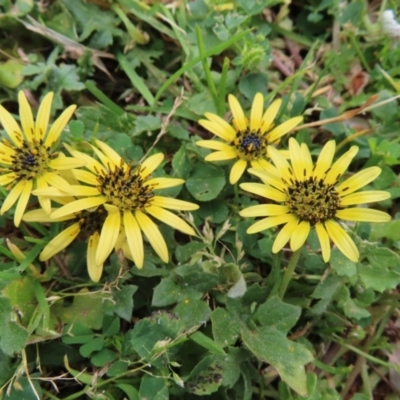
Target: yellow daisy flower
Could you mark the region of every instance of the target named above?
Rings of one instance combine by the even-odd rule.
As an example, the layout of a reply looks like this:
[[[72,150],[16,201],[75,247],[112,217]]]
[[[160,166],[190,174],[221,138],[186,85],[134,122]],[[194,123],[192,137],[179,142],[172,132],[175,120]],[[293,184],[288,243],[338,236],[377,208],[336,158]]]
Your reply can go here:
[[[89,276],[94,282],[98,282],[101,277],[103,269],[103,264],[95,264],[95,255],[97,251],[101,229],[107,216],[107,212],[103,206],[99,206],[96,210],[90,211],[83,210],[76,213],[69,214],[59,218],[51,218],[45,211],[41,209],[29,211],[23,215],[22,220],[26,222],[37,222],[46,223],[65,221],[70,221],[73,223],[53,238],[43,249],[39,256],[40,261],[46,261],[70,245],[79,234],[88,235],[87,265]],[[56,211],[54,208],[52,211]]]
[[[18,227],[32,192],[36,188],[45,188],[50,185],[66,191],[69,187],[68,181],[59,176],[58,171],[84,166],[84,162],[71,157],[60,157],[61,153],[55,152],[55,144],[76,108],[75,104],[68,107],[54,123],[48,131],[49,122],[53,93],[47,93],[40,105],[35,124],[31,109],[23,91],[20,91],[18,95],[20,117],[22,129],[12,116],[4,107],[0,105],[0,120],[11,142],[5,139],[0,144],[0,184],[9,192],[0,210],[1,214],[5,213],[18,201],[14,217],[14,225]],[[39,197],[39,201],[44,210],[50,213],[51,209],[50,199],[43,197]]]
[[[325,144],[314,166],[308,147],[304,144],[300,145],[293,137],[289,141],[290,164],[273,146],[268,146],[268,153],[275,166],[267,170],[252,169],[248,171],[259,177],[265,183],[244,183],[240,185],[242,189],[274,201],[279,204],[262,204],[249,207],[241,211],[240,215],[244,217],[267,217],[251,225],[246,233],[256,233],[275,226],[285,224],[275,239],[272,250],[274,254],[279,251],[290,241],[290,247],[294,251],[300,248],[306,240],[311,228],[315,228],[321,246],[323,258],[326,263],[330,258],[330,240],[332,240],[339,250],[352,261],[357,262],[359,258],[359,252],[353,241],[340,224],[339,220],[367,222],[386,222],[390,220],[390,214],[377,210],[352,206],[389,199],[390,195],[387,191],[357,191],[375,179],[381,172],[380,167],[370,167],[360,171],[341,183],[339,181],[358,151],[358,147],[354,146],[332,164],[336,146],[333,140]]]
[[[232,168],[230,174],[230,183],[235,184],[240,178],[244,172],[249,161],[253,168],[268,168],[269,163],[265,159],[267,155],[267,145],[276,143],[281,137],[289,132],[302,122],[303,118],[300,116],[292,118],[281,124],[275,127],[274,122],[282,103],[280,99],[275,100],[263,114],[264,100],[262,93],[257,93],[253,101],[249,119],[247,119],[237,99],[233,95],[229,95],[228,100],[233,117],[232,125],[213,113],[205,113],[206,119],[199,120],[200,125],[227,143],[215,140],[204,140],[196,142],[198,146],[217,151],[206,156],[205,161],[220,161],[232,159],[237,159]]]
[[[100,162],[88,155],[66,146],[71,155],[86,162],[86,170],[74,170],[75,177],[80,182],[87,185],[71,185],[71,195],[82,197],[65,205],[52,213],[50,218],[60,218],[84,210],[88,210],[103,205],[108,214],[102,226],[96,253],[94,259],[97,266],[102,265],[115,246],[121,229],[125,232],[127,242],[136,266],[142,269],[144,257],[144,252],[142,231],[155,251],[164,262],[168,262],[169,258],[166,243],[157,226],[149,216],[153,217],[187,234],[195,235],[194,231],[185,221],[166,209],[188,211],[199,209],[198,205],[184,201],[156,195],[157,190],[176,186],[181,184],[185,181],[181,179],[163,177],[151,178],[151,174],[161,163],[164,157],[161,153],[155,154],[144,161],[141,165],[134,167],[126,162],[111,148],[103,142],[96,140],[97,147],[91,146]],[[56,188],[35,190],[35,194],[53,197],[66,195]]]

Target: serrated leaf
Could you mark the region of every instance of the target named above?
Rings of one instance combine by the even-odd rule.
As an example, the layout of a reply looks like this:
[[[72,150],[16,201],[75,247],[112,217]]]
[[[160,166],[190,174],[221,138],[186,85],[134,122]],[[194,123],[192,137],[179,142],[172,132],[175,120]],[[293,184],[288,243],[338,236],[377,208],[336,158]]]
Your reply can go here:
[[[400,273],[396,271],[392,270],[388,268],[377,268],[371,265],[360,265],[358,268],[358,274],[361,280],[366,288],[372,288],[377,291],[382,292],[389,289],[395,289],[400,282]]]
[[[282,302],[278,296],[273,296],[264,303],[260,305],[252,317],[263,326],[274,328],[286,334],[295,324],[299,318],[301,313],[301,308],[293,305]]]
[[[231,316],[224,308],[217,308],[211,313],[212,329],[214,341],[224,347],[232,345],[236,342],[239,336],[239,328],[237,323]]]
[[[244,343],[258,359],[268,363],[277,369],[282,379],[295,391],[303,396],[307,396],[306,375],[304,365],[314,360],[311,352],[302,345],[287,339],[285,334],[275,328],[265,327],[261,327],[263,328],[251,331],[246,329],[242,330],[241,336]]]
[[[134,306],[133,297],[134,293],[137,291],[138,287],[134,285],[125,285],[119,290],[113,291],[113,298],[115,302],[113,309],[114,309],[115,314],[129,322],[131,321],[133,306]]]
[[[215,199],[220,193],[226,182],[224,171],[217,166],[210,164],[200,163],[193,169],[192,173],[186,182],[186,187],[190,193],[196,200],[203,201],[209,201]]]
[[[355,263],[350,260],[340,251],[336,248],[334,248],[331,253],[330,262],[331,267],[333,268],[338,275],[350,277],[354,276],[357,272],[357,268]]]
[[[144,375],[141,381],[139,392],[139,398],[145,400],[143,399],[160,400],[169,400],[169,391],[165,380],[161,378],[151,377],[153,376]]]

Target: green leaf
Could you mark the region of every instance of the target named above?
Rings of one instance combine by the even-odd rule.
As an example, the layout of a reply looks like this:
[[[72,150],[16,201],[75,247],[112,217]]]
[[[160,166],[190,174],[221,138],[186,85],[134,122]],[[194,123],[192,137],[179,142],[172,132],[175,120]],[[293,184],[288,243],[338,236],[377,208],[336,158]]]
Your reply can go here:
[[[222,347],[200,331],[198,331],[189,336],[191,340],[192,340],[199,345],[207,349],[212,353],[221,355],[225,355],[225,353]]]
[[[278,296],[274,296],[269,299],[263,304],[259,306],[255,313],[254,312],[253,318],[257,321],[263,326],[274,328],[286,334],[295,324],[299,318],[301,313],[301,308],[299,307],[282,302]]]
[[[206,323],[209,319],[211,311],[207,303],[201,300],[186,300],[176,306],[174,310],[175,314],[179,317],[187,330],[189,330],[194,327],[202,325]]]
[[[345,276],[350,277],[354,276],[357,272],[357,267],[355,263],[350,260],[340,251],[336,248],[334,248],[331,253],[330,262],[331,267],[334,269],[339,276]]]
[[[77,69],[75,65],[67,64],[60,64],[60,66],[54,65],[52,71],[52,79],[49,88],[60,94],[61,90],[73,91],[80,91],[85,89],[85,85],[81,82],[77,72]]]
[[[114,385],[121,390],[127,395],[129,400],[139,400],[139,393],[137,389],[130,385],[124,383],[121,383]]]
[[[379,269],[382,268],[397,268],[400,264],[400,256],[393,251],[388,248],[381,247],[377,244],[369,243],[364,243],[364,247],[362,250],[362,254],[366,256],[369,262],[375,267]]]
[[[343,286],[337,295],[338,303],[338,307],[343,308],[344,313],[347,317],[352,318],[359,320],[370,317],[372,315],[366,309],[361,307],[357,305],[355,301],[351,298],[349,289],[347,287]]]
[[[208,356],[200,361],[192,371],[189,376],[187,382],[185,382],[185,386],[186,390],[197,395],[204,396],[213,393],[217,391],[222,382],[223,375],[222,374],[222,367],[216,360],[213,356]]]
[[[117,359],[117,354],[113,351],[110,349],[105,348],[101,350],[93,355],[92,355],[91,359],[91,363],[95,366],[100,367],[102,367],[111,362]]]
[[[200,299],[203,293],[195,288],[189,286],[183,287],[177,283],[171,278],[165,278],[154,288],[152,302],[152,306],[157,307],[162,307],[176,303],[182,301],[192,299]]]
[[[10,391],[7,394],[5,398],[8,400],[38,400],[38,396],[44,399],[42,390],[38,381],[36,380],[30,380],[23,376],[17,378],[10,387]],[[34,391],[31,385],[33,385]]]
[[[203,201],[209,201],[215,199],[221,192],[226,182],[224,171],[219,167],[209,163],[199,163],[194,169],[192,173],[186,182],[186,187],[190,193],[196,200]]]
[[[134,306],[133,297],[134,293],[138,290],[138,286],[132,285],[126,285],[119,289],[113,291],[113,300],[115,301],[113,309],[115,314],[129,322],[131,321],[133,306]]]
[[[283,381],[287,383],[293,390],[303,396],[307,396],[306,375],[304,368],[305,364],[312,361],[313,357],[309,350],[301,344],[288,340],[283,332],[267,326],[256,330],[242,329],[241,337],[244,343],[258,359],[270,364],[277,369]]]
[[[160,400],[169,400],[169,391],[165,380],[161,378],[151,377],[153,376],[144,375],[141,381],[139,392],[139,398],[145,400],[143,399]]]
[[[88,328],[96,329],[100,329],[102,325],[103,315],[103,301],[111,301],[110,295],[103,293],[91,293],[86,289],[82,289],[75,297],[73,303],[70,307],[65,307],[59,310],[59,315],[64,322],[69,323],[69,322],[78,323]]]
[[[361,280],[366,288],[372,288],[377,291],[382,293],[387,290],[396,288],[400,281],[400,273],[391,269],[383,267],[378,268],[374,266],[370,265],[360,265],[358,268],[358,274]]]
[[[104,345],[104,339],[101,337],[97,337],[89,341],[80,347],[79,350],[80,354],[84,357],[89,357],[94,351],[98,351],[102,349]]]
[[[172,161],[172,165],[173,171],[174,171],[173,176],[179,177],[185,179],[188,177],[193,167],[193,166],[189,158],[187,150],[185,146],[181,146],[178,151],[174,154]]]
[[[256,93],[260,92],[265,95],[267,94],[266,88],[268,87],[268,78],[266,74],[260,73],[253,73],[245,76],[240,80],[238,87],[240,91],[247,99],[252,100]]]
[[[21,73],[24,68],[24,65],[17,61],[13,60],[8,60],[5,62],[0,64],[0,85],[13,89],[22,83],[23,77]]]
[[[387,238],[394,241],[400,241],[400,220],[393,220],[385,223],[373,224],[372,223],[371,228],[370,241],[374,241],[378,240],[382,238]]]
[[[224,347],[232,345],[236,342],[239,336],[239,328],[235,321],[227,311],[223,308],[216,308],[211,314],[212,329],[214,341]]]
[[[16,279],[4,288],[2,292],[4,296],[10,300],[10,303],[13,308],[20,316],[22,325],[27,327],[30,321],[34,311],[37,306],[37,302],[35,292],[35,283],[32,279],[28,277],[23,277],[25,278]]]
[[[184,325],[177,315],[173,313],[164,311],[160,311],[153,313],[150,318],[141,319],[135,326],[133,330],[129,331],[129,341],[133,350],[137,352],[140,357],[150,358],[153,350],[157,342],[168,339],[175,340],[184,330]]]
[[[328,276],[326,279],[319,283],[314,291],[311,296],[312,298],[321,299],[331,299],[336,293],[346,280],[342,277],[336,276]]]
[[[135,124],[133,132],[133,136],[137,136],[144,132],[158,131],[161,127],[161,120],[159,116],[146,115],[144,116],[140,116],[136,117]]]

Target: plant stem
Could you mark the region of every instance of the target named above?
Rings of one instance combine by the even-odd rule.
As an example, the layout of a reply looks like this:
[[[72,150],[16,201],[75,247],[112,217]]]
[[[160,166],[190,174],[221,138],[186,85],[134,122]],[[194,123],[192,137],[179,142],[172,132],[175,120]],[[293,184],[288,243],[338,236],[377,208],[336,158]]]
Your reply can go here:
[[[302,246],[301,248],[293,252],[292,256],[287,267],[285,272],[283,278],[278,294],[281,299],[283,298],[289,283],[293,275],[293,273],[297,265],[301,252]]]

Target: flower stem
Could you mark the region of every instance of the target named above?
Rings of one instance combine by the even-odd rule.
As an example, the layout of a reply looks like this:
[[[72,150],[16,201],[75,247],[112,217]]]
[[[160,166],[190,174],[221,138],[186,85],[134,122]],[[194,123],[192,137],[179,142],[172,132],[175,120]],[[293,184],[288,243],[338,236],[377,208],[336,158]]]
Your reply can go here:
[[[285,272],[283,278],[278,294],[281,299],[283,298],[289,283],[292,277],[294,271],[297,265],[301,252],[302,246],[301,248],[293,252],[292,256],[287,267]]]

